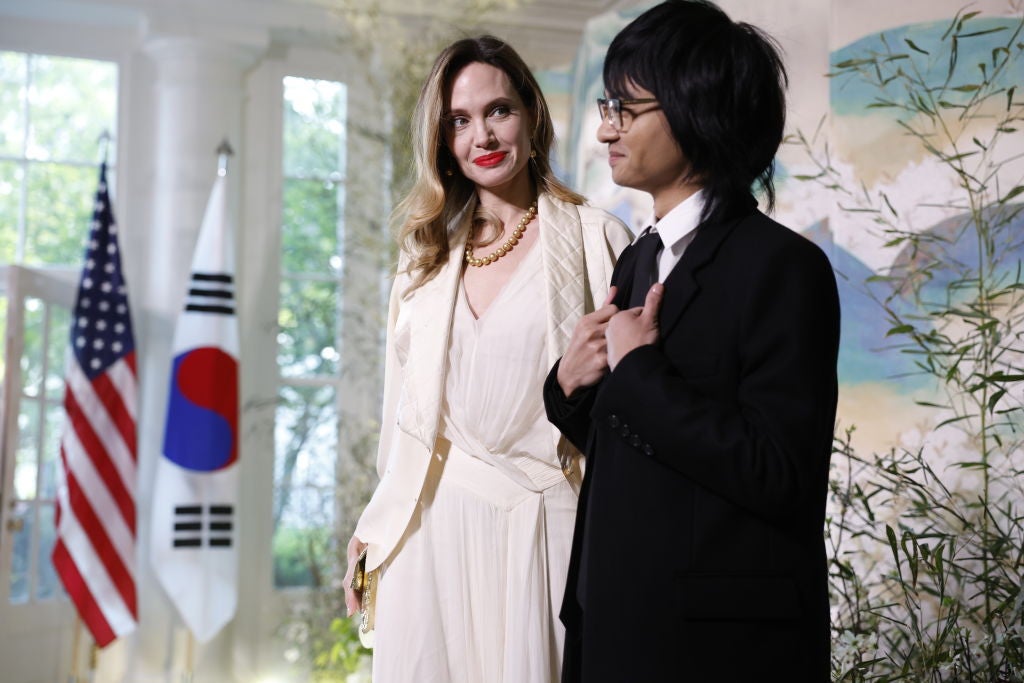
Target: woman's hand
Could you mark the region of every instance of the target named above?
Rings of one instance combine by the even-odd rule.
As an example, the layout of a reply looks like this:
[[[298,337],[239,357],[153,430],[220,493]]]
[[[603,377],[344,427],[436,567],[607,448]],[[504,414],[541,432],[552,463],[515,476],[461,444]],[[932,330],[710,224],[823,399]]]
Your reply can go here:
[[[355,536],[350,539],[347,548],[347,559],[348,561],[347,570],[343,579],[343,583],[345,594],[345,600],[348,616],[351,616],[359,611],[361,603],[361,592],[354,591],[351,586],[356,564],[359,556],[363,550],[368,545]]]

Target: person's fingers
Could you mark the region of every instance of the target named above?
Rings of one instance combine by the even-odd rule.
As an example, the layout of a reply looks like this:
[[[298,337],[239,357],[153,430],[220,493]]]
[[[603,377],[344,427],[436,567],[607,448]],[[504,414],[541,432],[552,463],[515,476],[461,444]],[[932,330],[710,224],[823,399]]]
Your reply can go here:
[[[617,286],[612,285],[609,289],[605,300],[602,305],[602,308],[612,303],[617,292]]]
[[[658,317],[664,294],[664,286],[660,283],[655,283],[649,290],[646,296],[641,316],[647,324],[656,327],[658,322]]]

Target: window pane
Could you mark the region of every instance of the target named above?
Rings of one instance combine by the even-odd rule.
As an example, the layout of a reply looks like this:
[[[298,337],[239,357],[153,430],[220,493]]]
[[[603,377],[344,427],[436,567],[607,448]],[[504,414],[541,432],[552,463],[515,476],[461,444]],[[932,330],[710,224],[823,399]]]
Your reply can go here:
[[[11,603],[20,604],[28,602],[29,598],[31,565],[30,560],[30,554],[33,525],[32,505],[24,503],[16,503],[13,507],[10,519],[14,525],[20,525],[11,535],[12,546],[11,551],[10,595],[9,599]]]
[[[53,164],[31,164],[28,170],[28,192],[30,200],[27,208],[25,262],[31,264],[80,264],[82,260],[84,240],[90,228],[98,172],[92,167],[76,167]]]
[[[24,102],[27,61],[26,54],[0,51],[0,155],[17,157],[21,157],[24,152],[25,123],[24,116]],[[9,177],[0,171],[0,179]]]
[[[294,386],[284,385],[280,390],[275,427],[275,439],[276,453],[274,477],[275,488],[290,489],[294,484],[333,486],[338,424],[335,387],[331,386]]]
[[[34,499],[37,495],[38,451],[39,404],[34,400],[22,399],[18,419],[18,448],[16,458],[14,476],[14,494],[17,499],[26,500]]]
[[[49,333],[47,355],[48,356],[47,375],[45,379],[46,396],[51,399],[62,400],[64,391],[64,376],[69,345],[70,315],[70,310],[60,306],[51,304],[47,306],[49,322]]]
[[[54,507],[52,504],[42,504],[38,506],[39,514],[39,542],[37,559],[38,575],[38,582],[36,590],[36,598],[40,600],[52,599],[59,594],[60,585],[51,561],[51,556],[56,538]]]
[[[311,273],[323,275],[337,272],[331,258],[338,253],[338,242],[340,227],[338,223],[344,201],[343,186],[316,180],[285,180],[283,192],[282,268],[285,273]]]
[[[22,383],[24,395],[32,397],[39,396],[42,382],[43,340],[43,324],[45,312],[45,305],[43,301],[33,298],[26,298],[24,304],[24,311],[23,350],[21,359]]]
[[[19,212],[23,174],[21,165],[17,162],[7,161],[0,161],[0,262],[9,263],[15,262],[20,219]]]
[[[299,585],[312,586],[322,585],[323,578],[334,561],[334,491],[338,428],[335,390],[333,386],[311,387],[283,386],[280,392],[275,431],[276,450],[274,480],[274,529],[273,550],[275,583],[278,587]]]
[[[346,87],[341,83],[288,77],[284,79],[284,175],[292,177],[315,177],[326,178],[332,173],[343,172],[346,167],[345,162],[347,114]]]
[[[281,283],[278,342],[278,362],[282,375],[286,377],[296,377],[310,375],[334,375],[338,373],[337,327],[339,299],[338,285],[334,283],[291,279],[283,279]]]
[[[99,157],[97,141],[103,130],[115,131],[117,65],[109,62],[33,55],[31,79],[29,157],[39,159],[94,163]]]
[[[46,406],[46,420],[44,438],[44,447],[39,456],[39,466],[41,470],[39,479],[40,485],[39,498],[46,500],[54,500],[56,496],[56,469],[60,451],[60,443],[65,421],[65,415],[62,403],[48,402]]]

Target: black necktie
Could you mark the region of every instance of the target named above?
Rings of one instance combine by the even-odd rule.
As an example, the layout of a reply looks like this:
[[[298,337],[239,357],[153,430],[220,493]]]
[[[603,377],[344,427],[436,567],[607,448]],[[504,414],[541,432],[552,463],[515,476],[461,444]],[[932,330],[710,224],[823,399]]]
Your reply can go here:
[[[657,257],[662,245],[659,234],[649,227],[634,245],[634,251],[636,255],[629,306],[631,308],[643,305],[648,291],[657,279],[658,271]]]

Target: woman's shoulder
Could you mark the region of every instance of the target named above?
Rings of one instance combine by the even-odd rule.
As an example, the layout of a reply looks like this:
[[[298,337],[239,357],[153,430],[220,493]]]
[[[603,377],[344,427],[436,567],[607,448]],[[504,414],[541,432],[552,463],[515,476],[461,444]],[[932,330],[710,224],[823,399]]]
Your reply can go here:
[[[545,193],[541,196],[552,208],[557,216],[581,223],[584,229],[601,229],[611,239],[617,241],[623,237],[630,241],[632,240],[632,235],[624,223],[618,218],[606,210],[587,204],[574,204],[560,199],[549,193]]]

